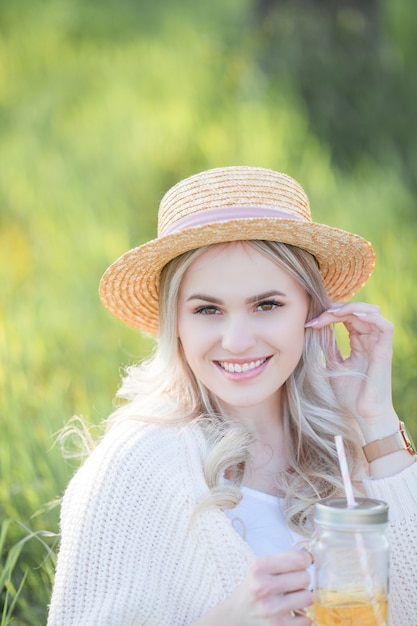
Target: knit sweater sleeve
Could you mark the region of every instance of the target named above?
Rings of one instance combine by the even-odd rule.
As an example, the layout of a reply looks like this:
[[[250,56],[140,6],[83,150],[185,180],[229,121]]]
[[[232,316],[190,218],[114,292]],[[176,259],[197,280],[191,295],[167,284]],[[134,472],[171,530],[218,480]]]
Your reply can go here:
[[[61,543],[47,626],[185,626],[206,613],[231,593],[242,579],[253,556],[249,549],[235,532],[221,510],[211,508],[191,522],[197,501],[208,494],[202,468],[205,440],[198,430],[186,427],[182,429],[147,427],[131,424],[110,431],[74,477],[66,491],[61,511]]]
[[[389,533],[391,548],[390,586],[390,626],[415,626],[417,622],[417,479],[417,462],[410,467],[398,474],[382,479],[365,479],[364,483],[368,496],[385,501],[389,506]]]

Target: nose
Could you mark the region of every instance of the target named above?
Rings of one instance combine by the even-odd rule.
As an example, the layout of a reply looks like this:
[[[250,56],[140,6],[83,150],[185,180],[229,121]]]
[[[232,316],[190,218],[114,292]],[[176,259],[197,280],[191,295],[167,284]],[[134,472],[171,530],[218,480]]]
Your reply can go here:
[[[243,354],[248,351],[256,345],[256,337],[249,323],[239,316],[237,317],[230,317],[224,327],[221,342],[222,348],[233,354]]]

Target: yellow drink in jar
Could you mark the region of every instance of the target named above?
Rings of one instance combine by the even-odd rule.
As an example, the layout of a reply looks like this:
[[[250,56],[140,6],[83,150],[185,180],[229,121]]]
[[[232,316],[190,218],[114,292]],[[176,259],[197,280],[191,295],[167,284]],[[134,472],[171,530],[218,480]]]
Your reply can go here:
[[[339,592],[325,591],[321,590],[319,595],[320,599],[316,600],[312,608],[312,613],[311,617],[315,626],[388,626],[388,600],[386,594],[376,594],[373,602],[365,592],[352,592],[347,594],[343,594]]]

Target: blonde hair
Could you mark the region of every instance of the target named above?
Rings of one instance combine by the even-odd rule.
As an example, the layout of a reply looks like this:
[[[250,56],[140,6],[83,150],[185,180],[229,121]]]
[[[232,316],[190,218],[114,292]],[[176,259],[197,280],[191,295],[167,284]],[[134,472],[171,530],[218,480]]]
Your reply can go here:
[[[179,290],[184,274],[197,257],[204,253],[208,246],[186,253],[174,259],[163,269],[160,281],[159,314],[160,333],[154,352],[148,360],[139,365],[129,367],[117,396],[128,401],[109,418],[109,425],[124,419],[137,419],[144,422],[162,425],[181,425],[197,420],[205,433],[209,445],[204,467],[205,478],[211,491],[210,497],[198,505],[198,509],[214,504],[223,508],[232,508],[240,499],[239,489],[245,465],[249,460],[253,437],[243,426],[227,416],[214,395],[197,380],[185,360],[177,334],[177,303]],[[353,417],[340,406],[332,390],[331,379],[340,374],[337,349],[333,329],[328,327],[319,330],[306,329],[303,354],[297,366],[284,385],[283,419],[285,442],[288,458],[288,468],[276,478],[277,490],[284,495],[287,523],[299,533],[307,532],[312,506],[320,498],[343,494],[343,488],[334,441],[335,433],[343,436],[351,472],[356,475],[361,465],[361,441]],[[308,320],[313,318],[331,306],[315,258],[304,250],[282,243],[266,241],[248,241],[243,244],[251,246],[289,272],[306,290],[310,298]],[[232,479],[225,483],[225,473]],[[214,246],[228,246],[225,242]]]

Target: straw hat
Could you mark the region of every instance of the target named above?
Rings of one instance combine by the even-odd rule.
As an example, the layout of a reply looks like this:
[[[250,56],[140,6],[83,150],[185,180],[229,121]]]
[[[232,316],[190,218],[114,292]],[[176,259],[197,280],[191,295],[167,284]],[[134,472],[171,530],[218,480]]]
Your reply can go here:
[[[300,185],[287,175],[263,168],[238,166],[212,169],[184,179],[169,190],[160,203],[158,222],[158,237],[125,253],[108,268],[101,279],[100,296],[105,307],[126,324],[149,333],[158,333],[158,289],[160,272],[169,261],[187,251],[211,244],[237,240],[269,240],[282,242],[305,249],[315,256],[330,298],[334,301],[346,300],[362,287],[371,275],[375,262],[375,254],[370,243],[357,235],[321,224],[312,221],[308,198]]]

